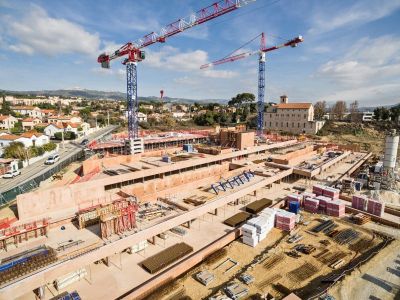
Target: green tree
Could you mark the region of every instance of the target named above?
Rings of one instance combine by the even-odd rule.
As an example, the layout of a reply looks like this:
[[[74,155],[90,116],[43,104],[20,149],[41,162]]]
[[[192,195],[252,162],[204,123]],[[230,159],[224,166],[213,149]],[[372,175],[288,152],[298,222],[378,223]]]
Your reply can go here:
[[[43,145],[42,148],[45,150],[43,151],[49,152],[55,150],[57,146],[55,143],[51,142],[48,143]]]
[[[228,104],[230,106],[240,107],[241,106],[244,104],[248,104],[255,101],[255,97],[254,94],[250,93],[241,93],[243,94],[238,94],[229,101]]]
[[[23,143],[21,142],[11,142],[9,146],[5,147],[3,153],[4,158],[12,158],[16,159],[25,160],[27,156],[27,153]]]
[[[13,112],[11,108],[10,102],[9,102],[5,100],[5,96],[3,94],[2,99],[2,103],[0,111],[0,114],[5,115],[11,115],[9,114],[13,115]]]
[[[23,130],[22,122],[21,121],[17,121],[19,122],[15,123],[13,128],[11,128],[10,132],[14,134],[21,133],[23,132]]]

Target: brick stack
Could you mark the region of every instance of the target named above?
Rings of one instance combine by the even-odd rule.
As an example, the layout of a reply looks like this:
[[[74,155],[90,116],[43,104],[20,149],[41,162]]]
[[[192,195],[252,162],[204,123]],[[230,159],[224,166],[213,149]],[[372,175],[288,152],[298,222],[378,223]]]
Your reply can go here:
[[[307,199],[304,202],[304,209],[309,212],[314,213],[318,213],[319,201],[318,199],[309,198],[305,198]]]
[[[374,215],[381,217],[383,216],[385,205],[383,202],[379,202],[375,200],[369,199],[368,201],[367,208],[367,212]]]
[[[276,211],[276,216],[275,227],[285,231],[290,231],[294,228],[295,224],[296,216],[294,213],[291,213],[284,210],[278,209]]]
[[[322,195],[323,195],[323,191],[325,187],[326,186],[322,185],[316,184],[317,185],[313,185],[313,193],[317,195],[317,196]]]
[[[340,191],[341,190],[329,187],[324,187],[323,192],[323,196],[330,197],[328,198],[335,199],[339,199],[339,195]]]
[[[327,203],[330,202],[331,202],[331,198],[324,196],[318,196],[314,199],[319,200],[319,209],[324,212],[326,212],[327,207]]]
[[[305,199],[309,197],[310,198],[315,198],[317,195],[314,193],[308,192],[304,192],[301,194],[303,198],[301,204],[301,205],[305,205],[304,204]]]
[[[289,194],[288,196],[287,194],[286,201],[286,205],[287,207],[290,202],[296,202],[301,203],[303,199],[303,196],[298,194]]]
[[[366,196],[360,195],[353,195],[352,198],[352,208],[358,209],[359,210],[366,211],[367,209],[368,198]]]
[[[328,201],[326,204],[326,213],[330,216],[339,217],[343,217],[345,214],[345,204],[339,200],[331,200],[333,201]]]

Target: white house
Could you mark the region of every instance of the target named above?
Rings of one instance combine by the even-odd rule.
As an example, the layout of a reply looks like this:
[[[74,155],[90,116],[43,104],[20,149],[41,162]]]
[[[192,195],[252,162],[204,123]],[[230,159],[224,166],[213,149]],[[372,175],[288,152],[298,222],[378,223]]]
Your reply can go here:
[[[50,124],[44,128],[44,134],[49,137],[54,137],[55,133],[60,132],[62,132],[64,130],[62,125],[58,124],[50,123],[52,124]]]
[[[11,143],[16,142],[21,142],[25,147],[36,146],[41,146],[45,144],[49,143],[49,137],[45,135],[32,131],[30,132],[26,132],[21,135],[6,134],[4,133],[0,134],[0,148],[4,148],[10,145]]]
[[[48,119],[48,123],[54,123],[52,124],[63,123],[81,123],[82,121],[82,119],[78,116],[63,116],[57,115],[59,116],[49,116]]]
[[[5,116],[7,115],[0,115],[0,129],[11,130],[9,129],[14,128],[15,125],[18,121],[19,120],[11,115]]]
[[[31,117],[36,117],[40,119],[43,119],[41,118],[45,117],[45,113],[43,113],[39,107],[29,106],[12,106],[11,109],[15,112],[19,113],[22,115],[27,115]]]

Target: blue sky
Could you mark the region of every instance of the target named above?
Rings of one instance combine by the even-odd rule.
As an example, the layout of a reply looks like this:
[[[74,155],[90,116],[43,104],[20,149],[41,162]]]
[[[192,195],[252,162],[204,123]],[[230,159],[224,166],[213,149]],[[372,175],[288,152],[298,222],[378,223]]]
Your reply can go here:
[[[302,34],[305,41],[296,48],[285,48],[267,54],[266,79],[266,101],[276,101],[281,94],[287,94],[290,101],[344,100],[349,101],[357,100],[364,106],[400,103],[400,0],[258,0],[226,15],[172,37],[164,44],[154,44],[145,49],[148,58],[139,64],[138,93],[142,96],[159,95],[159,90],[164,89],[166,96],[196,99],[228,99],[240,92],[257,92],[257,56],[252,56],[242,60],[205,70],[198,69],[204,63],[221,58],[262,32],[266,32],[268,45],[272,45]],[[139,0],[121,1],[85,0],[48,0],[22,1],[0,0],[0,89],[17,90],[30,90],[80,88],[125,92],[125,69],[118,59],[113,61],[111,70],[102,70],[95,60],[103,50],[114,50],[126,42],[135,40],[152,31],[158,31],[161,27],[213,2],[208,0]],[[258,41],[246,46],[244,50],[257,50]]]

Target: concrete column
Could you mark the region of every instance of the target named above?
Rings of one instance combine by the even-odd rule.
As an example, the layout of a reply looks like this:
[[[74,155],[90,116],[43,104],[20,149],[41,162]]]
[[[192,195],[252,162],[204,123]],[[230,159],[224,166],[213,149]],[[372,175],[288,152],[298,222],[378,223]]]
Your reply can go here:
[[[154,245],[155,245],[155,236],[151,237],[149,240],[148,238],[148,242]]]
[[[253,195],[254,196],[256,197],[257,195],[257,190],[254,190]]]
[[[217,216],[218,215],[218,211],[217,207],[214,211],[214,215]]]

